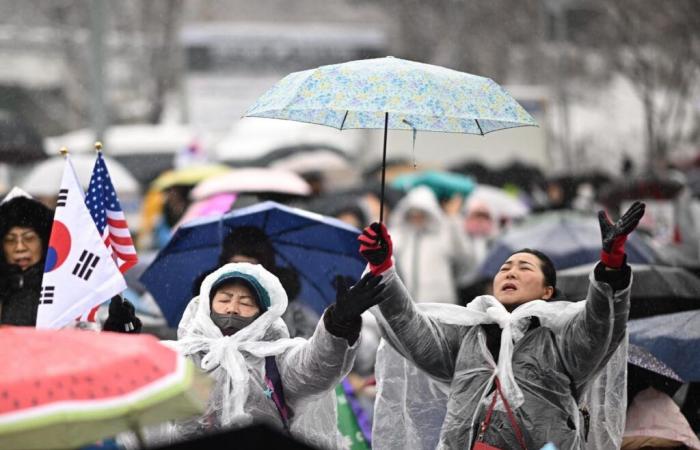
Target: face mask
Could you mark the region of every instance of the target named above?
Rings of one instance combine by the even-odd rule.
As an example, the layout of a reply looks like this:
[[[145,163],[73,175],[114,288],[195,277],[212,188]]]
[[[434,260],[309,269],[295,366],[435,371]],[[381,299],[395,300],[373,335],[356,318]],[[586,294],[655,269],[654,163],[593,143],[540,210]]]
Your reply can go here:
[[[210,317],[214,323],[222,332],[226,336],[232,335],[249,325],[261,315],[259,314],[249,317],[244,317],[235,315],[219,314],[212,311]]]

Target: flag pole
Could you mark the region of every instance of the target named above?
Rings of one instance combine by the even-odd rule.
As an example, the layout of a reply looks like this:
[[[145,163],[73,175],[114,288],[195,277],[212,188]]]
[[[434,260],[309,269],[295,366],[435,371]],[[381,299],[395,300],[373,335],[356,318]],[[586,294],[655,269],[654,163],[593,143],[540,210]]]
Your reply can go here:
[[[59,149],[59,151],[60,155],[66,157],[69,153],[69,151],[67,147],[64,146]]]
[[[94,148],[97,153],[101,153],[103,146],[102,142],[100,141],[96,141],[94,144]]]

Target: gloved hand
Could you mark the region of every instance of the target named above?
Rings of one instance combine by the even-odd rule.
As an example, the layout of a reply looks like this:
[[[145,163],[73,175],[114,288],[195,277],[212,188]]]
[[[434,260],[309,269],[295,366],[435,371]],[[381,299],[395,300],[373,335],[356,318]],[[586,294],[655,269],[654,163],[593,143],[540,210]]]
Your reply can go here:
[[[628,236],[636,227],[644,214],[645,208],[645,204],[636,200],[617,222],[612,223],[605,212],[601,210],[598,214],[602,241],[601,261],[607,268],[619,269],[624,264],[625,258],[624,246]]]
[[[357,238],[361,245],[359,250],[363,257],[367,260],[370,265],[370,270],[373,275],[377,276],[392,267],[393,263],[392,261],[393,247],[390,235],[383,223],[374,222],[363,230],[362,234]]]
[[[125,299],[120,295],[116,295],[111,300],[109,308],[109,315],[103,326],[103,331],[110,331],[124,333],[140,333],[142,327],[142,323],[139,318],[135,315],[135,309],[132,303]]]
[[[361,314],[371,307],[379,303],[380,301],[379,295],[383,288],[380,284],[381,280],[381,276],[374,276],[369,272],[356,284],[348,289],[348,284],[346,278],[340,276],[336,278],[336,300],[333,314],[335,321],[342,323],[349,323],[360,318]]]

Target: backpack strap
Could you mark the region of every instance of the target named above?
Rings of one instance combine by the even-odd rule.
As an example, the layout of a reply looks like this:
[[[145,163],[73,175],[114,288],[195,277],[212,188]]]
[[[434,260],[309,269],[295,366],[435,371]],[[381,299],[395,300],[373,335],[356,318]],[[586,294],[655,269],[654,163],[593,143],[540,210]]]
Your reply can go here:
[[[277,409],[285,430],[289,433],[289,412],[285,400],[280,372],[277,365],[275,356],[265,356],[265,382],[267,386],[266,394],[274,403]]]

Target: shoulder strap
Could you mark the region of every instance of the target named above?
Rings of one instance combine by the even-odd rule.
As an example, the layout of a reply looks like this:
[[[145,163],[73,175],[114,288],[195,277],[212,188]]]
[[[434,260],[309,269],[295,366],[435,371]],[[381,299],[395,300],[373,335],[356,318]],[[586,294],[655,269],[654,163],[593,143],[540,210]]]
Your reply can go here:
[[[500,396],[503,403],[517,439],[522,449],[527,450],[524,438],[521,430],[518,424],[514,414],[506,398],[501,391],[500,381],[496,375],[495,380],[496,391],[494,392],[492,401],[487,411],[486,416],[482,424],[480,432],[479,439],[483,438],[483,436],[488,428],[496,403],[498,395]]]
[[[285,430],[289,431],[289,412],[285,400],[281,377],[278,367],[276,363],[276,359],[274,355],[265,357],[265,382],[267,386],[271,391],[271,397],[277,409],[284,426]]]

